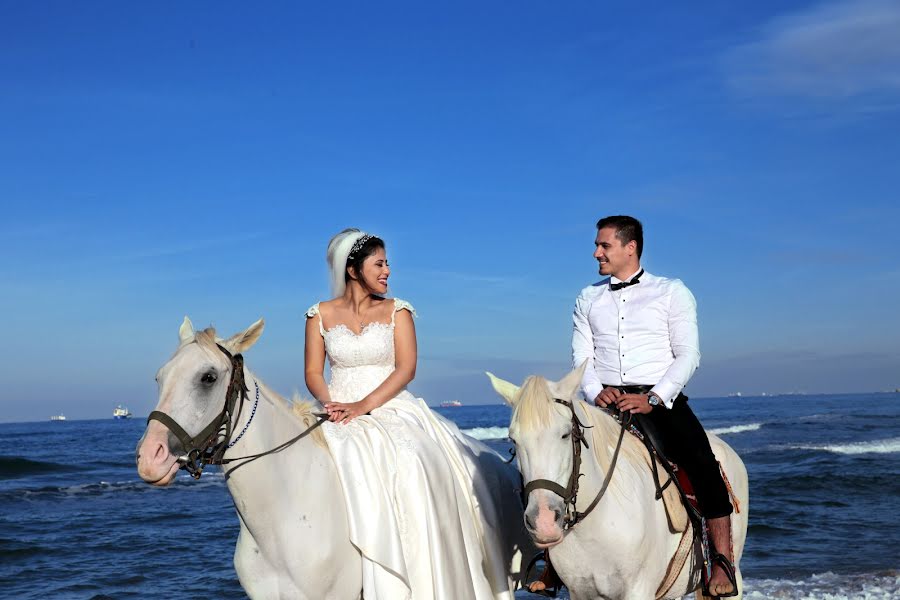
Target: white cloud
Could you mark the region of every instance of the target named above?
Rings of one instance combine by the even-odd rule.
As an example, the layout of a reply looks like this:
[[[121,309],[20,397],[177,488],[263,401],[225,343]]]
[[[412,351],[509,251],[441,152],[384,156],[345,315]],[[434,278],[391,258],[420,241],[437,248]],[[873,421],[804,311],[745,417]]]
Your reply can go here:
[[[725,56],[723,61],[728,82],[738,92],[754,96],[788,96],[827,101],[858,101],[863,98],[865,106],[856,106],[860,111],[874,111],[895,109],[900,98],[900,2],[893,0],[845,0],[814,7],[805,12],[776,17],[763,26],[759,39],[732,48]]]

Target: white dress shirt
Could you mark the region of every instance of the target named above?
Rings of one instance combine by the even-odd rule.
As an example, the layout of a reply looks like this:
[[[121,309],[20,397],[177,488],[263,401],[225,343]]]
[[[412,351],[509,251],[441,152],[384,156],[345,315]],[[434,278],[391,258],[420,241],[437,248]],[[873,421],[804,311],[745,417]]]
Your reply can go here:
[[[605,385],[649,385],[669,409],[699,365],[700,355],[695,298],[680,280],[655,276],[646,272],[641,275],[637,284],[615,291],[610,290],[610,283],[620,283],[619,279],[611,277],[585,288],[576,299],[572,345],[574,366],[578,368],[586,359],[588,363],[582,383],[582,390],[587,400],[593,402]]]

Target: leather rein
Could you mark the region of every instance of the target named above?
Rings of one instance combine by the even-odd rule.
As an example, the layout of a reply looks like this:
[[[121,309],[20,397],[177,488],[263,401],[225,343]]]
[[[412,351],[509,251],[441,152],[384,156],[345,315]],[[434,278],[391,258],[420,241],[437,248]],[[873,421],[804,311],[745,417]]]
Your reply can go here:
[[[245,403],[248,399],[248,389],[245,383],[243,358],[241,354],[233,355],[225,348],[217,343],[218,348],[228,357],[232,366],[232,375],[225,396],[223,408],[197,435],[192,436],[171,417],[162,411],[152,411],[147,418],[148,425],[151,420],[157,420],[172,432],[181,443],[184,453],[175,459],[194,479],[199,479],[206,465],[223,465],[244,460],[225,475],[227,479],[234,470],[261,457],[281,451],[308,435],[327,420],[327,415],[315,412],[317,422],[293,438],[265,452],[246,456],[224,458],[225,452],[235,444],[247,430],[255,414],[256,404],[243,431],[232,441],[233,424],[238,422]],[[256,403],[259,399],[259,388],[255,381],[256,388]]]
[[[563,499],[566,512],[563,523],[563,529],[567,531],[573,527],[582,520],[594,509],[605,494],[616,466],[619,453],[625,433],[631,420],[631,414],[622,416],[619,436],[610,465],[600,489],[592,501],[584,511],[578,512],[577,507],[577,497],[579,489],[579,480],[582,476],[580,471],[581,463],[581,451],[582,445],[589,449],[584,430],[593,427],[585,425],[581,422],[575,410],[573,402],[560,399],[553,399],[557,403],[565,406],[571,410],[571,431],[570,436],[573,454],[573,466],[566,488],[554,481],[545,479],[536,479],[528,482],[524,490],[524,497],[527,498],[529,493],[536,489],[546,489],[558,495]]]

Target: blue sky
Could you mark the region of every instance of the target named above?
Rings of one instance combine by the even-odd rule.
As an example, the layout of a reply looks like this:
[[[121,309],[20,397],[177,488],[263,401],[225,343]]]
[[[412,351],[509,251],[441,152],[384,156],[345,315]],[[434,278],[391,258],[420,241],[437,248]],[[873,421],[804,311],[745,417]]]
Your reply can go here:
[[[349,225],[384,236],[394,268],[392,291],[419,308],[420,366],[413,390],[433,403],[456,397],[468,403],[495,402],[483,370],[517,381],[532,372],[558,378],[568,369],[572,302],[579,289],[597,279],[592,253],[595,221],[608,214],[633,214],[646,224],[645,268],[684,280],[698,299],[703,359],[688,394],[875,391],[900,387],[898,207],[900,132],[900,6],[889,1],[849,0],[836,2],[700,2],[689,11],[674,3],[480,3],[247,4],[227,2],[133,4],[0,2],[0,241],[0,303],[8,338],[0,353],[0,421],[39,420],[61,410],[71,418],[107,417],[118,401],[145,415],[157,403],[153,374],[175,348],[182,315],[228,335],[265,316],[267,331],[246,360],[265,381],[285,394],[304,389],[302,369],[303,310],[328,294],[323,252],[330,235]]]

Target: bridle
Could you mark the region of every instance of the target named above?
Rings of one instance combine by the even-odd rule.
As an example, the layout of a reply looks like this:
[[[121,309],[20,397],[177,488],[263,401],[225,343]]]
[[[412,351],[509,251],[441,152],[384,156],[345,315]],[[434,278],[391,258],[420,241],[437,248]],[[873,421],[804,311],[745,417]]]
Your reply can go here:
[[[196,436],[192,436],[171,417],[162,411],[152,411],[147,418],[148,425],[151,420],[157,420],[170,430],[181,443],[184,453],[175,459],[194,479],[199,479],[206,465],[223,465],[238,461],[243,461],[226,474],[226,479],[238,468],[263,456],[281,451],[307,435],[327,421],[327,415],[316,413],[317,422],[290,440],[265,452],[248,456],[224,458],[225,452],[235,444],[246,432],[255,415],[259,399],[259,387],[255,380],[256,397],[250,418],[244,428],[236,438],[232,440],[233,424],[238,422],[245,403],[248,399],[248,390],[244,378],[244,362],[241,354],[233,355],[225,348],[217,343],[218,348],[228,357],[232,366],[232,374],[225,395],[223,408]]]
[[[605,494],[614,471],[624,435],[631,421],[631,414],[623,415],[621,421],[621,428],[615,450],[600,490],[586,509],[580,513],[577,509],[577,497],[579,489],[579,479],[583,476],[580,472],[581,462],[581,446],[590,449],[583,429],[593,428],[582,423],[577,415],[573,402],[555,398],[554,402],[566,406],[571,412],[571,430],[570,434],[573,456],[572,470],[566,488],[554,481],[545,479],[536,479],[528,482],[524,490],[524,497],[527,498],[530,492],[536,489],[546,489],[558,495],[563,499],[566,512],[563,522],[563,529],[567,531],[573,527],[587,516],[596,506]]]

